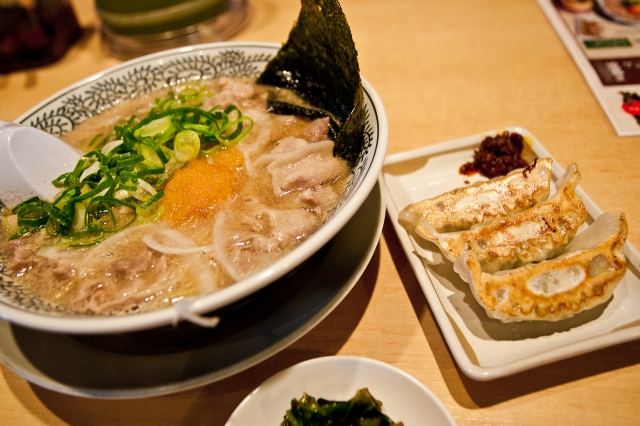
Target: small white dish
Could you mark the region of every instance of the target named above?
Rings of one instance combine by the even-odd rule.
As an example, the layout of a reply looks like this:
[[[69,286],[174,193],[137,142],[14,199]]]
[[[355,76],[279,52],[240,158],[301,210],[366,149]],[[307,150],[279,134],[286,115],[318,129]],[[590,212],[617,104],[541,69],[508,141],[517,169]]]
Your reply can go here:
[[[334,400],[347,400],[352,398],[360,388],[368,388],[372,395],[383,404],[383,412],[396,422],[403,422],[405,426],[454,426],[455,422],[453,418],[434,394],[421,383],[406,373],[386,363],[366,358],[343,356],[332,356],[309,360],[285,369],[267,380],[246,397],[232,414],[225,426],[270,426],[280,424],[286,412],[291,406],[291,400],[300,398],[304,392],[313,397]]]
[[[408,205],[484,179],[479,175],[465,176],[458,173],[459,167],[472,159],[474,149],[478,148],[484,136],[495,135],[497,131],[483,133],[387,157],[383,168],[381,181],[387,200],[387,209],[400,241],[454,357],[465,374],[476,380],[491,380],[566,358],[632,340],[640,338],[640,254],[628,240],[625,245],[628,270],[614,292],[614,296],[609,302],[562,321],[552,322],[535,321],[531,322],[505,323],[489,318],[474,297],[469,286],[453,271],[452,263],[443,257],[435,244],[414,240],[398,222],[398,212]],[[553,157],[527,129],[519,127],[509,127],[503,130],[522,134],[529,143],[532,157]],[[583,230],[603,212],[579,186],[576,192],[582,199],[589,215]],[[556,181],[565,170],[554,160],[552,167],[552,182]]]

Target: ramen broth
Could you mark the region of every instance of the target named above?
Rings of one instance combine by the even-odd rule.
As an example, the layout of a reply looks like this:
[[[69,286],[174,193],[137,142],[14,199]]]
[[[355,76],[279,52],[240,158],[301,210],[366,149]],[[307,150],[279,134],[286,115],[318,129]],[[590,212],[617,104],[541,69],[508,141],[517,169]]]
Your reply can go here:
[[[320,226],[337,203],[352,172],[345,161],[333,157],[333,143],[328,138],[328,120],[268,114],[266,101],[270,87],[257,85],[247,78],[222,78],[195,86],[185,85],[171,88],[176,93],[195,91],[211,95],[202,97],[202,109],[234,105],[254,121],[253,128],[238,144],[208,156],[201,155],[185,164],[176,164],[177,171],[164,185],[164,196],[160,199],[158,212],[148,217],[139,217],[131,224],[91,247],[73,248],[60,244],[60,237],[49,237],[44,229],[34,234],[8,241],[8,237],[15,231],[16,218],[7,208],[3,209],[1,244],[6,270],[24,287],[46,301],[75,311],[98,314],[118,314],[147,311],[168,306],[186,297],[213,292],[231,285],[265,267],[292,250]],[[125,101],[88,120],[64,137],[67,142],[85,151],[96,149],[90,145],[96,135],[109,135],[115,124],[127,121],[133,115],[143,118],[154,104],[154,99],[166,97],[170,89]],[[114,209],[114,215],[126,213]]]

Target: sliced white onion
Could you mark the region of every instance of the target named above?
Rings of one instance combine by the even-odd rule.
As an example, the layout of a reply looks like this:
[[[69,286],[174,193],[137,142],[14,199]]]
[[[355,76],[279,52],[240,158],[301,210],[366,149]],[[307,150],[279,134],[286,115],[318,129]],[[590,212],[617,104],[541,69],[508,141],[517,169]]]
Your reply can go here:
[[[163,229],[159,229],[157,232],[169,238],[170,238],[179,243],[184,247],[196,247],[196,244],[182,233],[174,229],[165,228]]]
[[[129,197],[130,196],[130,192],[126,190],[120,189],[121,190],[117,190],[114,194],[114,198],[118,199],[119,200],[123,200]]]
[[[164,229],[157,232],[163,234],[182,246],[183,247],[174,247],[163,244],[155,240],[151,234],[146,235],[141,239],[148,247],[159,252],[167,254],[185,255],[190,254],[198,253],[213,247],[211,246],[196,246],[195,243],[177,231],[168,229]]]
[[[142,179],[138,179],[138,185],[145,190],[150,194],[152,195],[152,196],[156,194],[157,191],[153,188],[153,186],[149,184],[149,183]]]
[[[188,254],[199,253],[207,249],[211,248],[211,246],[197,246],[193,241],[177,230],[167,228],[156,231],[172,240],[183,247],[170,247],[174,249],[182,249],[182,253],[175,253],[178,254]],[[216,289],[213,280],[210,269],[203,262],[199,256],[192,258],[192,269],[195,271],[200,282],[200,288],[203,293],[213,292]],[[186,251],[192,251],[190,253]]]
[[[267,153],[269,154],[264,154],[257,158],[255,162],[254,161],[255,165],[260,166],[267,165],[271,163],[285,154],[281,153],[274,154],[272,153]]]
[[[225,215],[225,210],[219,213],[214,225],[214,230],[213,247],[215,251],[216,258],[220,264],[231,277],[236,281],[242,280],[242,274],[227,257],[225,251],[224,227]]]
[[[100,165],[99,161],[94,161],[88,168],[84,170],[80,178],[81,183],[86,177],[87,177],[99,171]]]
[[[186,320],[194,324],[204,327],[213,328],[217,326],[220,321],[220,318],[216,316],[212,317],[207,317],[190,312],[190,307],[198,298],[187,298],[176,302],[174,302],[175,316],[172,322],[175,327],[180,320]]]
[[[253,165],[253,163],[249,154],[250,153],[243,152],[244,162],[245,169],[250,176],[254,176],[255,172]]]
[[[101,152],[105,155],[108,155],[112,150],[121,145],[124,141],[121,139],[122,140],[117,140],[106,143],[103,148]]]
[[[268,170],[289,165],[290,164],[298,162],[310,155],[317,154],[321,154],[328,151],[332,152],[334,144],[331,140],[326,140],[306,145],[289,152],[278,155],[278,158],[272,160],[267,167]]]

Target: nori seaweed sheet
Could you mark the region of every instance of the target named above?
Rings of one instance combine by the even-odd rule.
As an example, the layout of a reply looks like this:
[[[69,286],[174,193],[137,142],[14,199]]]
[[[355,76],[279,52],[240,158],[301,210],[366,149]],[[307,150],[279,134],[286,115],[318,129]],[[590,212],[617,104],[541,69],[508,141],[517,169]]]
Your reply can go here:
[[[366,121],[363,92],[355,46],[346,18],[337,0],[302,0],[302,8],[297,21],[291,31],[287,42],[270,62],[258,79],[258,83],[272,85],[292,90],[305,101],[332,118],[335,145],[333,154],[349,162],[351,166],[355,165],[365,142],[364,131]],[[288,107],[281,101],[274,100],[269,104],[271,112],[288,114],[293,113],[310,116],[317,113],[300,113],[301,107],[292,105]]]

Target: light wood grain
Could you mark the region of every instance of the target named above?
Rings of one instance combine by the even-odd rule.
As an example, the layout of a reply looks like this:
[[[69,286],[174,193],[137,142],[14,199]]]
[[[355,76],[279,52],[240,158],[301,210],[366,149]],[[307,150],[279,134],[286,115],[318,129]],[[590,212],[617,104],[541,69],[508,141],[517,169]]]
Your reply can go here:
[[[640,137],[618,137],[577,68],[535,0],[393,0],[341,0],[360,54],[361,71],[382,97],[390,122],[389,154],[516,124],[531,130],[564,167],[575,161],[580,167],[583,187],[603,210],[626,212],[632,244],[640,246],[640,170],[637,165]],[[324,321],[288,349],[249,370],[222,381],[171,396],[125,401],[91,400],[67,396],[32,385],[0,365],[0,425],[90,424],[95,425],[222,425],[239,402],[257,385],[283,368],[314,357],[339,354],[371,357],[395,365],[420,380],[440,398],[460,425],[558,425],[638,424],[640,417],[640,342],[631,342],[559,362],[492,382],[477,382],[466,377],[455,364],[390,223],[386,221],[381,242],[365,274],[344,301]],[[48,67],[0,76],[0,119],[11,121],[37,103],[71,83],[119,63],[101,50],[96,19],[91,1],[75,0],[74,5],[86,36],[58,62]],[[284,41],[299,10],[299,0],[255,0],[253,21],[234,40]]]

